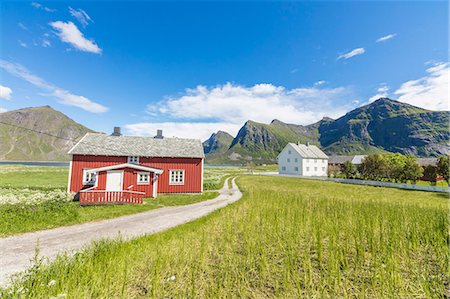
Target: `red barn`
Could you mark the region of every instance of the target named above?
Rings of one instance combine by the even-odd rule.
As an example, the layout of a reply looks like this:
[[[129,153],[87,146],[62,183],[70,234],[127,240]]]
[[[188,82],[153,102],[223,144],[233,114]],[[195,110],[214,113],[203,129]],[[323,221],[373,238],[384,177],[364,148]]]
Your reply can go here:
[[[115,128],[114,133],[110,135],[95,133],[88,133],[68,152],[71,156],[70,169],[68,183],[68,192],[78,193],[81,204],[114,203],[141,203],[143,197],[156,197],[158,193],[201,193],[203,189],[203,172],[204,154],[201,141],[195,139],[165,138],[160,129],[155,137],[122,136],[119,128]]]

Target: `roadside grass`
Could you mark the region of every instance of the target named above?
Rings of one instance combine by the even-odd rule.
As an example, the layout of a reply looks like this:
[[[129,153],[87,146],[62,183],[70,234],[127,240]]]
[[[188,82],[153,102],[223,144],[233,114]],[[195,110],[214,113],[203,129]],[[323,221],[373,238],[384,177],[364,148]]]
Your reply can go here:
[[[40,190],[59,189],[67,189],[68,167],[58,167],[50,166],[42,167],[34,166],[12,165],[0,165],[0,187],[7,188],[24,188]]]
[[[444,298],[449,296],[448,203],[448,196],[443,194],[364,186],[357,186],[327,182],[275,177],[241,176],[237,181],[245,196],[239,201],[198,220],[160,233],[130,241],[112,240],[99,242],[72,257],[61,256],[49,264],[38,264],[21,279],[17,278],[11,287],[2,291],[2,297],[45,298],[58,295],[70,298],[226,298],[259,298],[263,297],[300,298]]]
[[[155,199],[147,198],[145,204],[127,205],[107,205],[89,206],[81,207],[78,202],[51,201],[38,204],[6,204],[0,205],[0,236],[2,237],[20,233],[71,225],[93,221],[113,218],[142,212],[167,206],[184,205],[211,199],[218,196],[218,192],[206,192],[202,194],[188,195],[160,195]]]

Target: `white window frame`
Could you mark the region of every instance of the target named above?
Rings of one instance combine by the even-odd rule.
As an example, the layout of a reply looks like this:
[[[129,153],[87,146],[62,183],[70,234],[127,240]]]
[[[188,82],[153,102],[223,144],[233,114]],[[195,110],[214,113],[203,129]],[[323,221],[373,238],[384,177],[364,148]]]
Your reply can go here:
[[[289,156],[291,154],[291,150],[289,150],[288,152]]]
[[[325,167],[322,167],[322,171],[325,171]]]
[[[287,163],[290,163],[290,158],[287,158]]]
[[[310,171],[310,167],[306,167],[306,171]]]
[[[284,166],[282,166],[282,171],[286,171],[286,167]]]
[[[82,184],[85,185],[92,185],[92,186],[96,184],[97,177],[97,173],[93,172],[92,173],[88,173],[86,172],[90,169],[83,169],[83,173]],[[86,180],[87,176],[89,176],[90,180]]]
[[[314,163],[317,163],[317,159],[314,159]]]
[[[298,158],[295,158],[294,162],[295,161],[296,164],[298,162]]]
[[[183,169],[172,169],[170,170],[169,171],[169,185],[184,185],[185,179],[185,170]],[[181,178],[183,179],[181,181],[177,181],[179,178],[175,181],[172,180],[173,173],[178,173],[178,172],[182,174]]]
[[[128,156],[128,163],[131,164],[139,164],[139,156]]]
[[[137,172],[137,185],[148,185],[150,182],[150,172]],[[145,180],[141,180],[141,176],[142,176],[145,175],[147,176],[147,179]]]
[[[314,166],[314,170],[316,173],[318,168],[316,166],[315,168]]]
[[[296,167],[293,169],[297,172],[300,170],[298,169],[300,168]]]

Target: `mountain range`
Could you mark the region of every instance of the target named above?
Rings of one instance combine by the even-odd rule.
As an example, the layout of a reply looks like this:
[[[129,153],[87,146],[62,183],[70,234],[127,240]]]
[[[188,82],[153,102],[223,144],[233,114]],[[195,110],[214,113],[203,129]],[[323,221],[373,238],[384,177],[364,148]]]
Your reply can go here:
[[[433,111],[420,108],[386,98],[382,98],[374,102],[351,111],[336,120],[325,118],[316,123],[305,126],[285,123],[275,119],[269,124],[258,123],[253,121],[247,121],[233,140],[227,132],[220,132],[213,134],[204,144],[207,163],[244,163],[251,160],[257,163],[271,163],[276,162],[276,157],[281,150],[288,142],[311,143],[319,146],[329,155],[343,155],[364,154],[388,152],[397,152],[419,156],[450,155],[449,134],[449,112]]]
[[[397,152],[424,157],[450,154],[449,135],[449,112],[431,111],[389,99],[383,98],[369,104],[355,109],[337,119],[325,118],[315,123],[306,126],[286,123],[275,119],[269,125],[249,120],[244,124],[235,137],[224,131],[213,133],[210,138],[203,143],[207,163],[228,164],[241,164],[250,161],[257,163],[274,163],[278,154],[288,142],[310,143],[317,145],[329,155],[346,155],[391,152]],[[0,113],[0,160],[19,161],[65,161],[69,159],[67,152],[85,133],[93,131],[48,106],[21,109]]]

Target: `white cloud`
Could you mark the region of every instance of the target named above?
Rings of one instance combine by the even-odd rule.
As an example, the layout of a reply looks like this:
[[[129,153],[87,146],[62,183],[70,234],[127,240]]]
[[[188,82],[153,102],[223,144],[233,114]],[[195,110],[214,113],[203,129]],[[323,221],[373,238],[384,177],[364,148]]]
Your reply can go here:
[[[52,9],[44,6],[41,4],[37,2],[32,2],[31,5],[35,8],[43,10],[47,12],[55,12],[56,10],[57,9]]]
[[[297,70],[299,69],[295,68],[291,70],[290,73],[293,74],[297,73],[299,71]]]
[[[389,95],[388,91],[390,90],[390,87],[384,83],[379,84],[382,85],[377,89],[377,93],[371,97],[369,98],[368,103],[371,103],[381,98],[387,98]]]
[[[94,41],[86,39],[81,31],[77,27],[73,22],[66,22],[58,21],[56,22],[51,22],[50,25],[56,30],[57,30],[56,34],[60,37],[61,41],[71,44],[74,47],[82,51],[100,54],[102,50]]]
[[[344,115],[348,107],[335,103],[350,95],[350,91],[343,87],[331,88],[307,87],[303,88],[287,89],[282,86],[275,86],[271,84],[259,84],[249,87],[229,83],[212,87],[199,86],[191,89],[186,89],[184,93],[176,97],[169,97],[158,103],[148,105],[147,109],[149,114],[155,117],[171,119],[170,121],[157,124],[166,127],[173,136],[208,137],[213,132],[219,129],[226,130],[235,135],[246,120],[268,123],[275,118],[285,122],[299,124],[310,124],[321,119],[322,117],[327,116],[335,118]],[[152,134],[155,128],[153,123],[127,124],[128,129],[136,134],[148,131]]]
[[[3,113],[8,111],[6,108],[0,107],[0,113]]]
[[[51,47],[51,43],[49,39],[45,38],[44,38],[41,43],[41,46],[44,47]]]
[[[18,40],[18,42],[21,47],[28,48],[28,45],[24,42],[20,40]]]
[[[73,8],[69,6],[69,10],[70,14],[78,20],[83,27],[85,27],[91,22],[93,22],[89,15],[83,10],[81,9],[73,9]]]
[[[126,133],[130,135],[145,136],[152,136],[156,135],[156,129],[163,129],[163,135],[167,137],[190,138],[195,138],[203,141],[210,137],[211,133],[221,130],[225,131],[235,136],[242,125],[233,124],[221,122],[206,122],[202,123],[186,122],[165,122],[147,123],[138,123],[125,125]]]
[[[328,82],[324,80],[320,80],[314,83],[315,86],[320,86]]]
[[[173,118],[182,119],[186,118],[198,120],[210,119],[215,120],[220,120],[231,123],[240,124],[249,119],[264,122],[269,122],[275,118],[288,122],[300,124],[308,124],[325,116],[335,117],[344,112],[333,105],[333,101],[337,100],[346,93],[346,88],[322,89],[317,87],[297,88],[288,90],[281,86],[275,86],[271,84],[258,84],[248,87],[228,83],[210,88],[203,86],[198,86],[193,89],[186,89],[184,94],[179,97],[170,97],[156,105],[148,105],[149,114],[162,114]]]
[[[73,94],[68,91],[47,82],[41,78],[33,74],[27,69],[23,66],[19,64],[9,62],[4,60],[0,60],[0,67],[12,75],[22,79],[45,91],[42,95],[56,97],[60,103],[67,105],[72,106],[78,107],[92,113],[99,113],[106,112],[108,108],[89,99],[83,96]]]
[[[378,43],[387,41],[393,38],[398,34],[394,33],[393,34],[389,34],[385,36],[379,38],[375,41]]]
[[[449,92],[450,70],[450,64],[447,62],[440,62],[430,67],[425,71],[429,74],[416,80],[411,80],[402,84],[400,88],[395,91],[395,95],[399,95],[398,101],[408,103],[412,105],[432,110],[449,110]]]
[[[1,85],[0,86],[0,98],[3,99],[9,100],[11,99],[12,89],[8,87]]]
[[[30,30],[22,23],[20,22],[19,21],[18,26],[22,29],[28,31]]]
[[[339,55],[337,59],[348,59],[358,55],[361,55],[365,53],[365,49],[363,48],[356,48],[351,51],[340,55]]]

